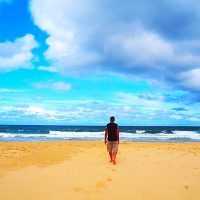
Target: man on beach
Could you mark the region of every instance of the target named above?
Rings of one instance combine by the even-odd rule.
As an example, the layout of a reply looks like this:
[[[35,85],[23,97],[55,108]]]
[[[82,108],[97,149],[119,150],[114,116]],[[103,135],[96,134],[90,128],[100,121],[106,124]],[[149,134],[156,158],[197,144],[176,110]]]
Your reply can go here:
[[[118,126],[115,122],[114,124],[115,118],[116,117],[112,116],[110,118],[110,123],[107,124],[105,131],[105,146],[107,142],[107,149],[109,153],[110,158],[110,162],[114,164],[115,166],[116,162],[116,156],[118,151],[119,139],[119,131]]]

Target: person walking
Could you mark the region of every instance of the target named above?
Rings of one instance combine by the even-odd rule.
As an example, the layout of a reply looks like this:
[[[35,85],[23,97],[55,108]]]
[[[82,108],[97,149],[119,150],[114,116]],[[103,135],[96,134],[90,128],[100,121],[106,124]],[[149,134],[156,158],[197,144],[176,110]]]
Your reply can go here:
[[[119,140],[119,130],[118,126],[115,122],[115,118],[116,117],[112,116],[110,118],[110,123],[107,124],[105,131],[105,138],[104,142],[106,146],[107,143],[107,150],[109,153],[110,158],[110,162],[114,164],[115,166],[116,164],[116,158],[118,150]]]

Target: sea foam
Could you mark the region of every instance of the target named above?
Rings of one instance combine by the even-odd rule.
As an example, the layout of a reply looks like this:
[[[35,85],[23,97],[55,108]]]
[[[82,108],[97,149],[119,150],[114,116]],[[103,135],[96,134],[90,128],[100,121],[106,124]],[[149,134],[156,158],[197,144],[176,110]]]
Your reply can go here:
[[[104,131],[94,132],[84,131],[86,132],[70,131],[51,131],[50,129],[49,133],[43,134],[38,134],[40,133],[35,134],[31,133],[32,134],[26,133],[0,133],[0,141],[30,141],[61,140],[100,140],[100,141],[104,140]],[[130,132],[120,132],[120,140],[125,141],[181,141],[200,141],[200,134],[194,131],[182,131],[176,130],[171,133],[167,133],[164,131],[159,132],[161,133],[148,133],[147,131],[141,130],[135,130],[137,131],[132,133]]]

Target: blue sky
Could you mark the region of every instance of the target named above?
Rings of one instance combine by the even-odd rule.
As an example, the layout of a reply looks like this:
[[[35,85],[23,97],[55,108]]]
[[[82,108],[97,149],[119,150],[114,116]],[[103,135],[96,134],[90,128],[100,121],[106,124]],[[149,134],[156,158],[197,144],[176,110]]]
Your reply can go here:
[[[179,0],[175,1],[169,0],[108,0],[83,0],[42,0],[0,0],[0,124],[52,124],[75,125],[105,125],[111,115],[115,115],[117,122],[121,125],[199,125],[200,121],[200,22],[200,4],[198,0],[185,1]]]

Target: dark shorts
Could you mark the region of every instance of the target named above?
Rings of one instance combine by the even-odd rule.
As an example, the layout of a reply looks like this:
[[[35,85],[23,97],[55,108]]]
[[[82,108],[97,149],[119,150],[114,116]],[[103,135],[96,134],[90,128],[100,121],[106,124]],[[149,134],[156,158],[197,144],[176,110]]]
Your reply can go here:
[[[118,141],[108,141],[107,144],[107,151],[110,152],[118,152]]]

